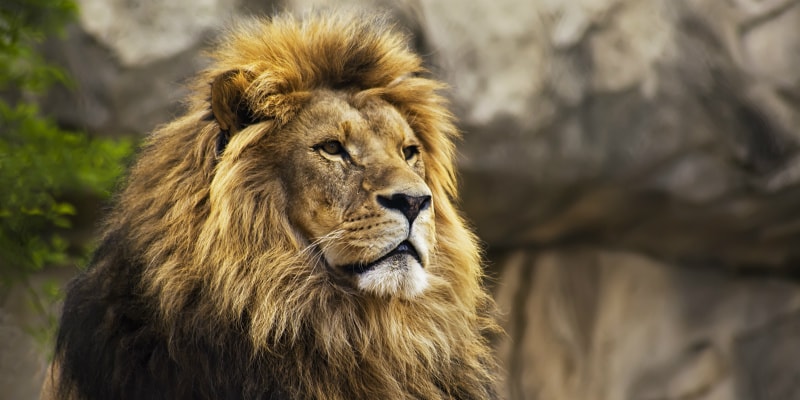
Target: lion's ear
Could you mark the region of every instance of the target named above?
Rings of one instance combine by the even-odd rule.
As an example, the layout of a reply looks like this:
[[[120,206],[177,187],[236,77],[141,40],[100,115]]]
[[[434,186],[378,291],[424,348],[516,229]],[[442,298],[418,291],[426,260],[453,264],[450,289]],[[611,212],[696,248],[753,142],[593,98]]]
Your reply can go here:
[[[230,135],[255,122],[253,113],[244,94],[251,81],[249,74],[240,70],[232,70],[221,74],[214,79],[211,86],[211,108],[215,118],[220,127],[220,130]]]

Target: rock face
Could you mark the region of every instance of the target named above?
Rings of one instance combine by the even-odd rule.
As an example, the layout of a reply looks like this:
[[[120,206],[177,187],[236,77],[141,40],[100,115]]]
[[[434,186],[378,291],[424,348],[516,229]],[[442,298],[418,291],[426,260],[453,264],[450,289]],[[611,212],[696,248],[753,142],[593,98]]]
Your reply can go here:
[[[564,2],[477,1],[457,8],[430,4],[424,7],[432,53],[454,88],[453,95],[467,134],[463,147],[464,205],[493,252],[498,298],[507,314],[508,342],[497,346],[508,373],[508,395],[516,399],[612,400],[617,399],[800,399],[799,367],[794,349],[800,346],[797,274],[800,258],[800,160],[798,151],[800,111],[800,6],[796,2],[630,1],[596,1]]]
[[[478,1],[455,8],[425,3],[425,31],[444,76],[450,81],[466,134],[463,146],[464,205],[493,254],[497,297],[507,314],[509,341],[498,346],[508,374],[508,397],[519,399],[609,400],[614,399],[800,399],[799,367],[792,349],[800,346],[797,274],[800,258],[800,160],[798,151],[800,111],[800,6],[796,2],[636,1],[590,0],[569,2]]]
[[[489,250],[496,294],[504,310],[509,339],[497,346],[507,372],[509,398],[560,400],[675,399],[800,399],[800,289],[796,284],[800,263],[800,5],[796,0],[542,0],[408,1],[347,2],[357,6],[388,7],[411,32],[434,73],[452,85],[451,98],[465,133],[460,159],[464,194],[463,205]],[[227,17],[284,8],[299,12],[316,5],[342,6],[326,1],[242,2],[233,7],[219,0],[172,3],[80,0],[84,15],[65,41],[50,45],[50,55],[66,64],[77,81],[77,91],[50,95],[47,108],[64,124],[84,128],[98,134],[144,133],[176,113],[181,81],[203,66],[198,52]]]
[[[30,334],[23,329],[19,320],[4,310],[6,304],[3,304],[4,308],[0,308],[0,338],[2,342],[0,346],[0,384],[4,389],[0,395],[0,399],[14,400],[19,399],[38,399],[39,389],[44,378],[46,366],[46,361],[40,352]]]
[[[182,0],[166,2],[151,0],[128,1],[120,0],[81,0],[80,24],[91,36],[113,50],[120,64],[127,67],[139,67],[158,60],[170,58],[194,46],[200,37],[210,29],[216,27],[232,13],[231,3],[218,0]]]
[[[468,133],[463,148],[468,206],[488,243],[505,246],[552,244],[579,239],[644,250],[673,260],[715,260],[728,265],[788,267],[800,254],[797,210],[777,204],[793,202],[800,171],[797,94],[800,90],[799,9],[795,2],[754,5],[744,1],[730,5],[712,1],[594,1],[566,2],[471,2],[469,7],[426,8],[426,27],[436,55],[454,89],[453,95]],[[511,190],[519,194],[500,202],[497,193]],[[475,20],[487,21],[475,30]]]
[[[505,268],[500,278],[498,297],[501,307],[510,311],[507,328],[511,338],[498,346],[500,356],[509,369],[508,388],[509,398],[564,399],[800,399],[797,359],[800,295],[796,285],[773,278],[730,276],[710,269],[680,268],[634,253],[582,247],[537,252],[520,250],[508,253],[502,260]]]

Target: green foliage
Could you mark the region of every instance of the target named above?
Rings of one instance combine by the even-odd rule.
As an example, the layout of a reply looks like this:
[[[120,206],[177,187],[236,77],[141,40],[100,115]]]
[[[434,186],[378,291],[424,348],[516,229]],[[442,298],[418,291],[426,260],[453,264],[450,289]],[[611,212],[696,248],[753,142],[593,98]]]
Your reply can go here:
[[[58,286],[51,283],[35,286],[30,283],[30,275],[49,266],[75,265],[87,256],[87,249],[75,249],[69,238],[76,207],[64,198],[107,198],[123,168],[123,162],[131,152],[133,144],[130,140],[112,141],[91,138],[83,133],[64,131],[55,122],[41,114],[35,98],[56,83],[69,83],[62,70],[45,62],[38,50],[40,44],[48,35],[58,34],[64,25],[75,17],[76,7],[72,1],[58,0],[5,0],[0,6],[0,305],[14,287],[23,289],[35,310],[48,320],[45,328],[31,331],[43,342],[47,342],[56,324],[49,307],[58,297]]]
[[[0,6],[0,90],[8,89],[9,87],[35,91],[42,91],[54,83],[67,81],[61,70],[45,62],[35,47],[49,35],[61,33],[62,27],[76,16],[77,8],[73,0],[4,0]]]
[[[4,103],[0,103],[0,121],[4,134],[0,141],[0,208],[0,254],[4,255],[2,264],[6,267],[0,278],[7,281],[41,269],[47,265],[69,262],[66,251],[66,242],[58,232],[71,227],[70,217],[75,214],[75,206],[58,199],[66,193],[107,197],[121,171],[122,161],[130,152],[130,141],[117,142],[106,140],[91,139],[84,134],[62,131],[51,121],[40,116],[35,105],[22,103],[13,108]]]

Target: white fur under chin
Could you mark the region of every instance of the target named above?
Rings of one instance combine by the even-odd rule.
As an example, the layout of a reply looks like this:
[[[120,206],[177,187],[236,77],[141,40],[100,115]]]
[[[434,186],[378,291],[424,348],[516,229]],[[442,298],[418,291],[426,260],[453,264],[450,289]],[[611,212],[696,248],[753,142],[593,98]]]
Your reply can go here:
[[[388,259],[364,273],[359,275],[357,279],[357,284],[358,288],[366,292],[381,296],[396,296],[407,299],[413,298],[419,295],[425,291],[429,285],[428,280],[428,274],[417,260],[410,256],[406,255],[399,259],[392,258]]]

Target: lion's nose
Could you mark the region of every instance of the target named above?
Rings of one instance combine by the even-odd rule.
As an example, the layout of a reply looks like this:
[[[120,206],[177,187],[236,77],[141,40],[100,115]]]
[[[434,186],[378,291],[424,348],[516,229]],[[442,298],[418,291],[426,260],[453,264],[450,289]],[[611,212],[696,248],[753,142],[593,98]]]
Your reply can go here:
[[[378,195],[377,200],[379,204],[386,208],[400,211],[407,219],[411,225],[420,212],[430,207],[431,199],[431,195],[417,196],[413,196],[402,193],[397,193],[389,197]]]

